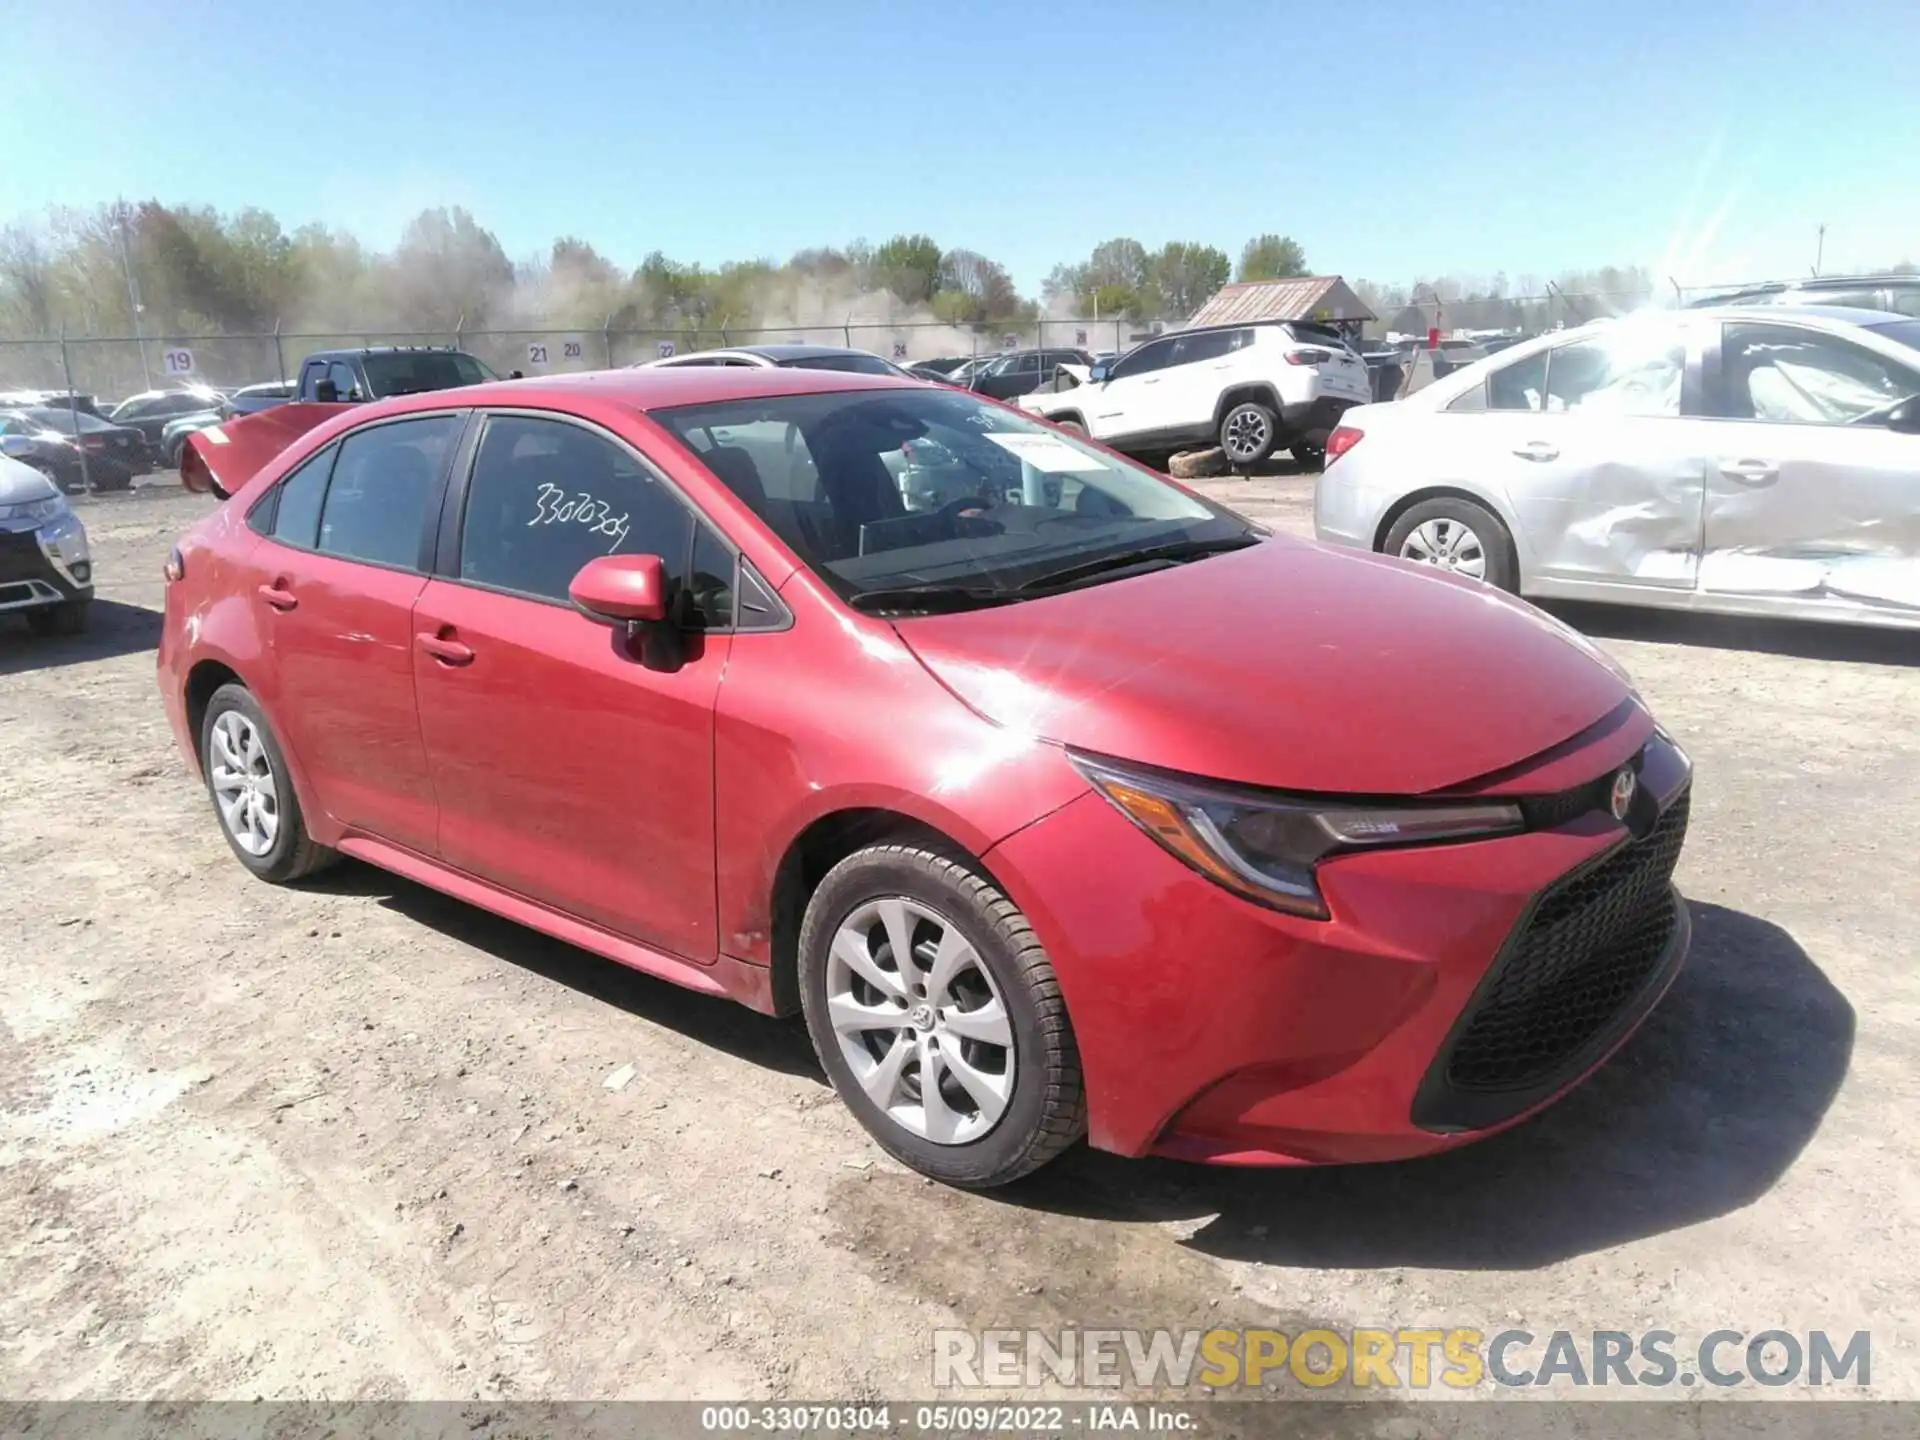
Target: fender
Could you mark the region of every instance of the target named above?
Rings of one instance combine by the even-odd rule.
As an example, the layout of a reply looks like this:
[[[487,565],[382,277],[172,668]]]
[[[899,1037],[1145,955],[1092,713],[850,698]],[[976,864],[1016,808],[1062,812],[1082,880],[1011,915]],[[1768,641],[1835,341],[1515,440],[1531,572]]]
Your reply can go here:
[[[322,424],[355,408],[350,402],[329,404],[294,402],[216,425],[187,436],[181,454],[180,470],[182,487],[196,493],[211,493],[222,502],[238,492],[273,460],[301,437]]]

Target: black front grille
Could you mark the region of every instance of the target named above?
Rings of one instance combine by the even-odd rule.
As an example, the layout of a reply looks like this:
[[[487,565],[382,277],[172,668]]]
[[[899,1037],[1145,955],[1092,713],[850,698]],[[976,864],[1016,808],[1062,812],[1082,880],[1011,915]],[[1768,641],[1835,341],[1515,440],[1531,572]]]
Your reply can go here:
[[[1455,1090],[1494,1092],[1523,1089],[1551,1075],[1604,1030],[1647,983],[1666,951],[1674,927],[1673,870],[1687,833],[1687,795],[1670,805],[1646,838],[1632,841],[1590,868],[1575,872],[1546,892],[1477,1001],[1447,1060],[1447,1081]]]

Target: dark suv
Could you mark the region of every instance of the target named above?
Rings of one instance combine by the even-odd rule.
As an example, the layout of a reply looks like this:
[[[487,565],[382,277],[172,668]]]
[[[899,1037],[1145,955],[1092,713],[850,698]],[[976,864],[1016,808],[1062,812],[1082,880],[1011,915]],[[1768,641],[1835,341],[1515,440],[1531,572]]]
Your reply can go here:
[[[1073,347],[1017,350],[1002,356],[977,370],[965,383],[969,389],[995,399],[1010,399],[1036,391],[1052,379],[1059,364],[1070,364],[1091,367],[1094,358],[1087,352]]]

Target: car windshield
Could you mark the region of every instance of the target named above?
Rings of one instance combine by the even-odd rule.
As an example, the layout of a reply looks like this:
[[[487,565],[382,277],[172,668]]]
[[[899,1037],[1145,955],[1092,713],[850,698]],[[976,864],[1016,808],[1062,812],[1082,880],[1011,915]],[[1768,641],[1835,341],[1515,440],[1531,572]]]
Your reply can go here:
[[[1123,572],[1130,557],[1176,548],[1249,543],[1260,534],[1244,521],[1135,465],[1106,456],[1060,432],[954,390],[887,389],[760,398],[667,409],[653,413],[846,600],[880,611],[888,594],[919,587],[999,603],[1061,571]]]
[[[783,360],[778,363],[784,368],[801,368],[878,375],[894,375],[899,373],[895,366],[877,355],[858,353],[826,353]]]
[[[374,399],[425,392],[481,383],[498,378],[479,361],[464,353],[440,351],[402,352],[366,354],[362,359]]]

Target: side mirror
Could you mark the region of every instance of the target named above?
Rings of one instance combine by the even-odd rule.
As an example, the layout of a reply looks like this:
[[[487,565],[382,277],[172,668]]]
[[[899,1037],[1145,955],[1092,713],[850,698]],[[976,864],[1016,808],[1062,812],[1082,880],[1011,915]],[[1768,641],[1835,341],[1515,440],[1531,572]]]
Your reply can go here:
[[[1887,412],[1885,424],[1887,429],[1896,433],[1911,434],[1920,434],[1920,399],[1909,398],[1900,402]]]
[[[657,555],[596,556],[579,570],[570,584],[569,593],[576,607],[591,619],[615,624],[651,624],[664,621],[669,613],[663,560]]]
[[[315,402],[325,404],[339,403],[340,399],[338,388],[331,379],[321,379],[315,382],[314,390]]]
[[[1110,366],[1102,362],[1092,365],[1090,372],[1090,383],[1104,383],[1110,376]]]

